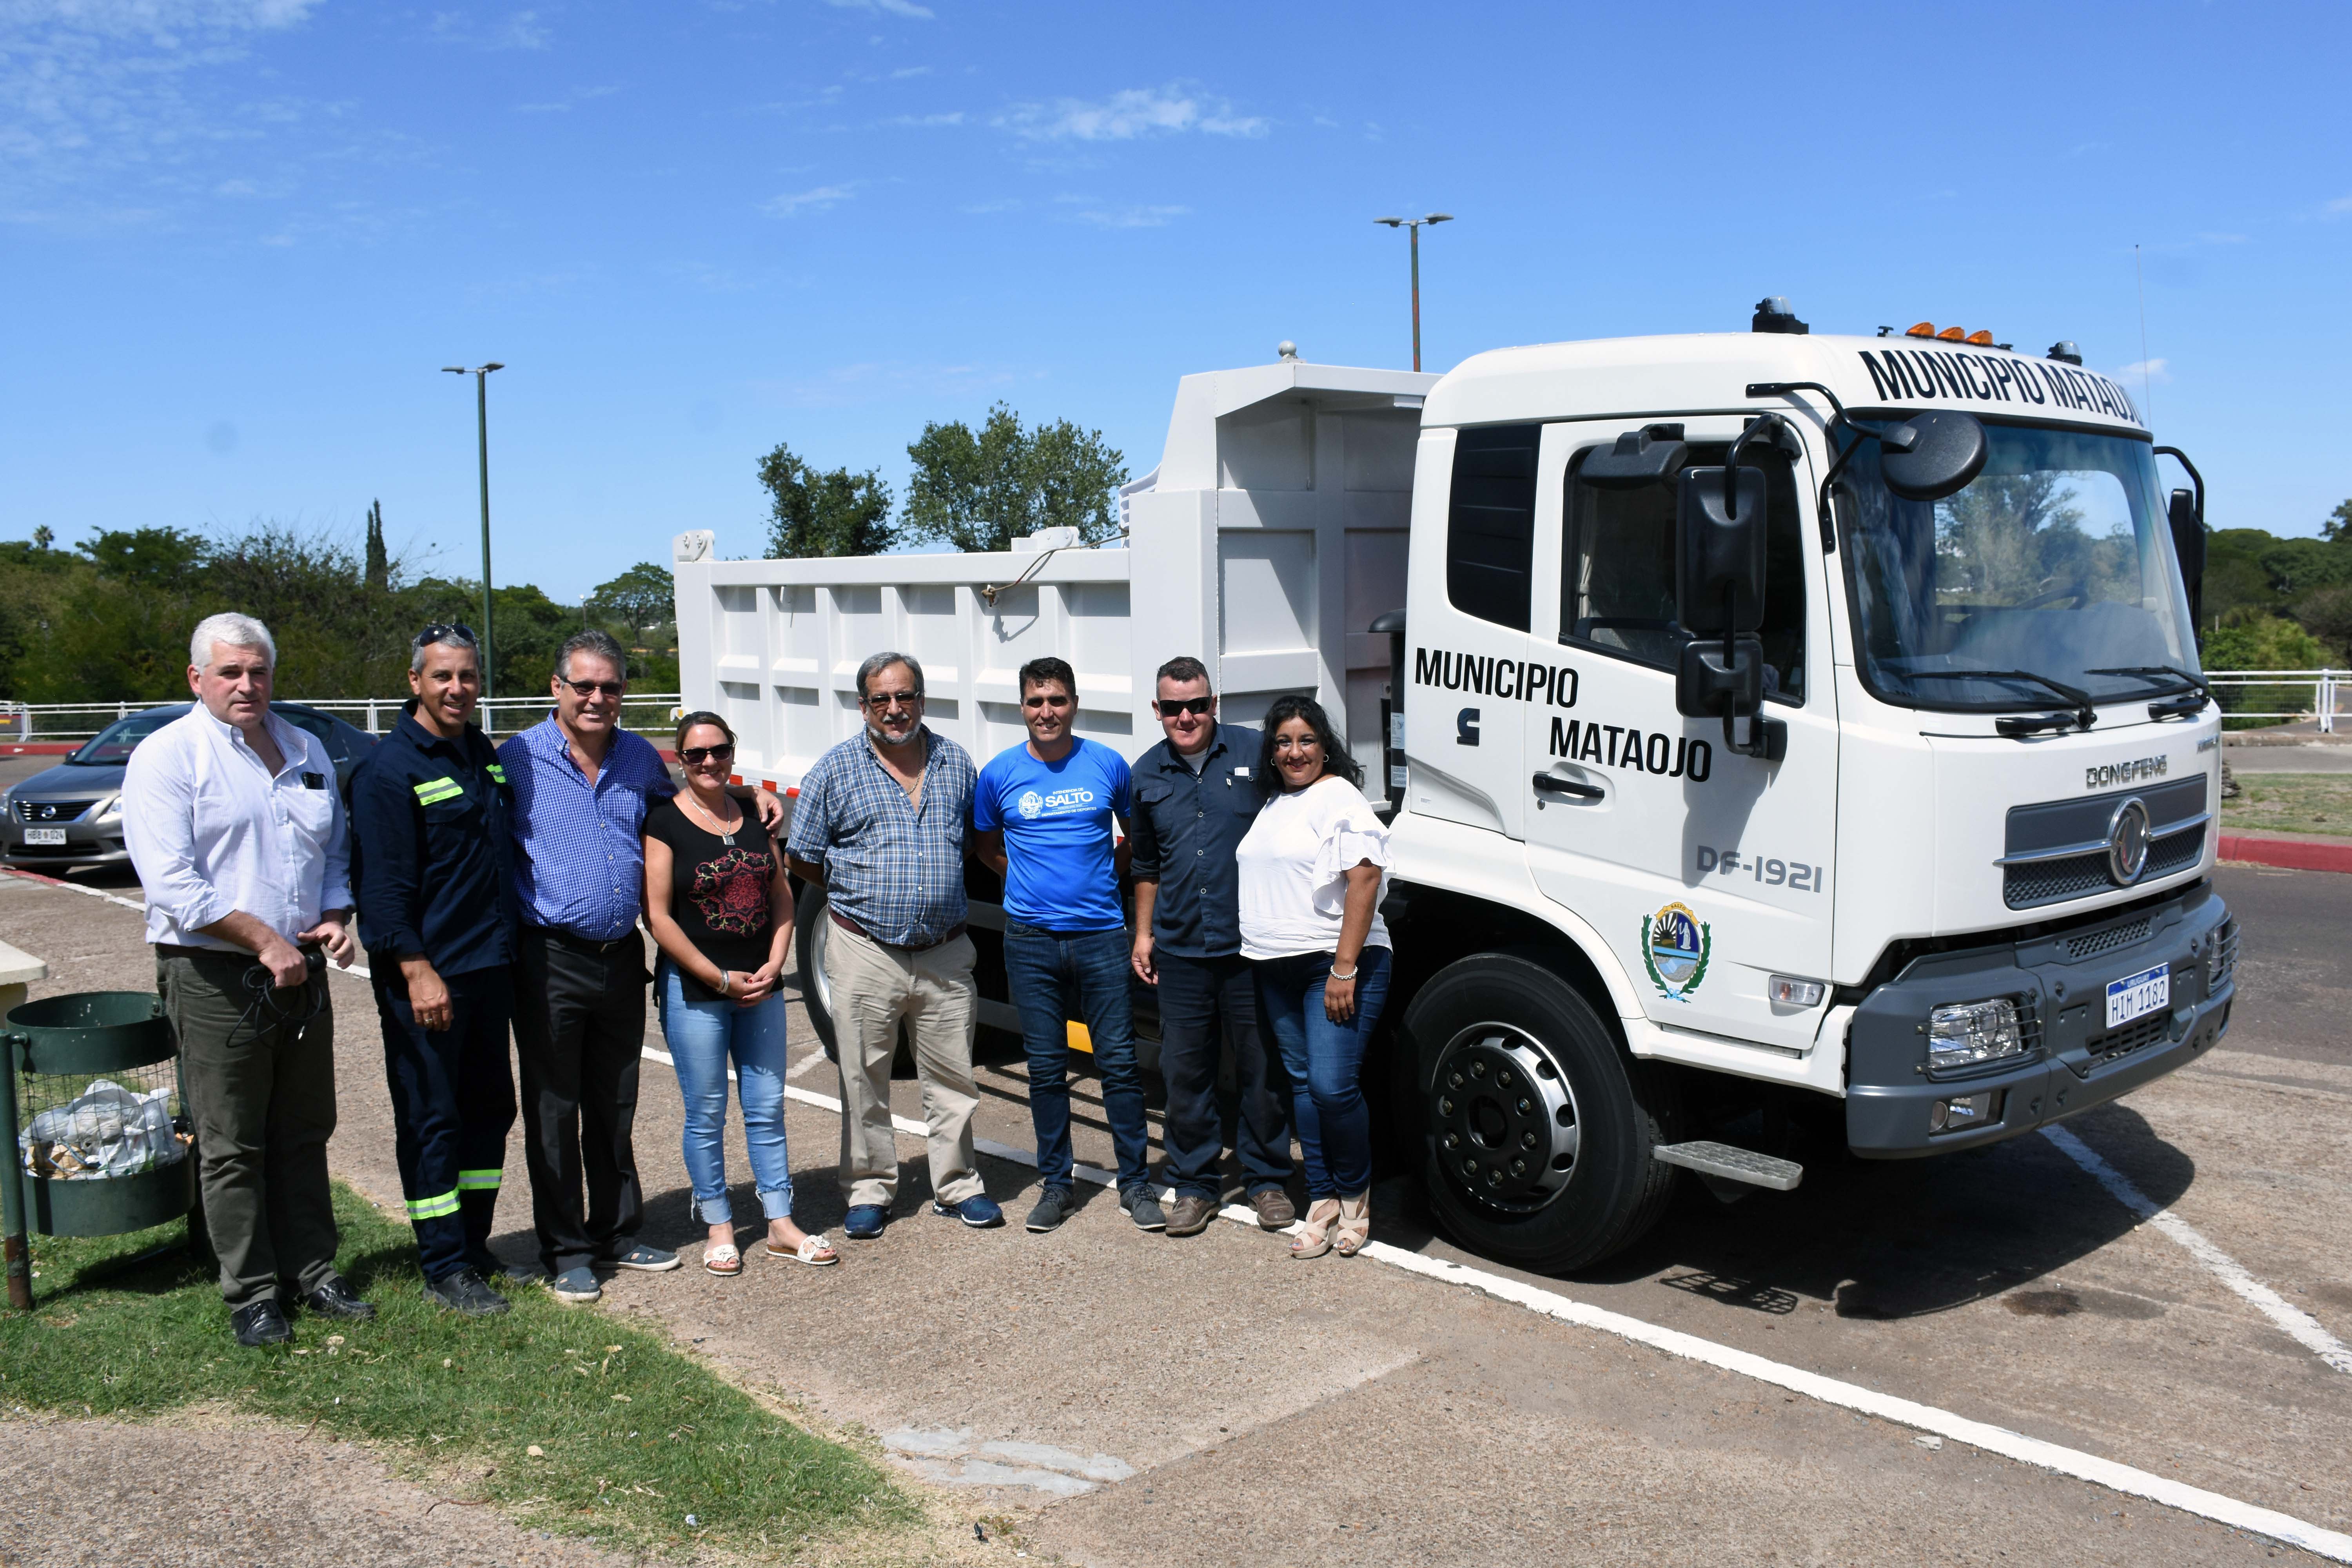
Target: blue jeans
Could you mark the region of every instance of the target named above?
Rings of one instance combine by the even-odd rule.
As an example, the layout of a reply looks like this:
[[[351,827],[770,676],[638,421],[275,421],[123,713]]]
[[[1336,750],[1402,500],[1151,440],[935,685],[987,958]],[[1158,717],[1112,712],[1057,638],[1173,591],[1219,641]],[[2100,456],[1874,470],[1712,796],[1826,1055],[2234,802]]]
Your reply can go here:
[[[785,1002],[778,994],[748,1009],[729,999],[705,1002],[686,999],[677,967],[665,956],[657,967],[656,990],[664,1033],[671,1053],[684,1103],[683,1156],[692,1187],[696,1213],[705,1225],[727,1224],[733,1218],[725,1170],[724,1141],[730,1057],[737,1073],[749,1159],[766,1219],[790,1218],[793,1197],[783,1114],[787,1051]]]
[[[1361,1064],[1386,998],[1392,958],[1389,949],[1367,946],[1359,955],[1355,1016],[1348,1025],[1331,1022],[1324,1009],[1325,981],[1334,963],[1332,953],[1311,953],[1256,962],[1254,972],[1267,1019],[1293,1087],[1295,1126],[1303,1153],[1309,1201],[1356,1195],[1370,1185],[1370,1121],[1360,1084]]]
[[[1135,1050],[1129,998],[1129,943],[1125,931],[1060,934],[1007,918],[1003,951],[1012,1002],[1021,1016],[1041,1184],[1068,1189],[1073,1179],[1070,1099],[1066,1078],[1070,1056],[1066,1022],[1075,1012],[1087,1029],[1117,1156],[1117,1181],[1122,1193],[1147,1183],[1149,1131],[1144,1092]]]

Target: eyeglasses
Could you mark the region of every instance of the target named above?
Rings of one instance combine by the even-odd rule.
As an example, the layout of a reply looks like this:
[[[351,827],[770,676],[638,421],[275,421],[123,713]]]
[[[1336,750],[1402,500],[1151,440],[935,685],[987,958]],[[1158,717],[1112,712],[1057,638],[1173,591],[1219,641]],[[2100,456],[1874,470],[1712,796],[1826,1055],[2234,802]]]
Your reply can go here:
[[[682,748],[677,754],[682,763],[690,766],[702,764],[707,759],[722,763],[731,762],[737,749],[731,742],[704,747]]]
[[[902,707],[910,710],[923,700],[923,693],[919,691],[871,693],[861,700],[861,705],[876,710],[883,710]]]
[[[1162,700],[1156,702],[1156,710],[1161,717],[1171,718],[1182,713],[1206,716],[1211,711],[1214,700],[1213,697],[1204,696],[1197,698],[1176,700]]]
[[[625,689],[625,681],[602,682],[588,682],[575,681],[559,675],[556,679],[572,689],[583,699],[601,694],[616,700],[623,696]]]
[[[424,627],[413,640],[413,647],[419,648],[437,644],[452,644],[469,647],[478,646],[478,636],[472,628],[461,623],[434,623]]]

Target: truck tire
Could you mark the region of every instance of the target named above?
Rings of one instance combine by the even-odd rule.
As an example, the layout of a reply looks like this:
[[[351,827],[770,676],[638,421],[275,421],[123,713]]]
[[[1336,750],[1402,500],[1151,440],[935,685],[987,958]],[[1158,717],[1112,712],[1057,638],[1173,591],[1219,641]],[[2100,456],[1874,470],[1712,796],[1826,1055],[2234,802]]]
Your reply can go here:
[[[814,1029],[828,1059],[837,1062],[838,1054],[830,1003],[830,990],[824,968],[824,952],[833,927],[827,912],[826,889],[815,882],[803,883],[795,905],[797,973],[801,996]]]
[[[1664,1085],[1631,1058],[1584,995],[1533,956],[1502,952],[1473,955],[1447,966],[1421,989],[1402,1019],[1423,1111],[1422,1167],[1427,1196],[1443,1227],[1463,1245],[1486,1258],[1543,1272],[1562,1272],[1593,1263],[1631,1245],[1658,1220],[1672,1194],[1675,1170],[1651,1157],[1665,1121]]]

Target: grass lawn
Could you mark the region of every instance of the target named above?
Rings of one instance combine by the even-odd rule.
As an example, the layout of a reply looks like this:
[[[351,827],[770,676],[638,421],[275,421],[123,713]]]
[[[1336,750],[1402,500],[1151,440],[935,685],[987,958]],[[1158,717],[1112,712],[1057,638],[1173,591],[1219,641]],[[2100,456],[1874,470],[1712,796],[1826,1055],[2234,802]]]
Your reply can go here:
[[[2243,792],[2237,800],[2222,802],[2222,830],[2229,833],[2258,835],[2265,830],[2352,837],[2352,773],[2241,773],[2235,775]]]
[[[480,1476],[471,1491],[530,1527],[601,1537],[635,1551],[658,1552],[702,1544],[752,1555],[809,1536],[853,1537],[917,1524],[923,1510],[866,1456],[799,1428],[655,1335],[595,1309],[568,1308],[534,1287],[512,1289],[513,1311],[495,1320],[460,1320],[423,1301],[411,1235],[339,1184],[335,1194],[345,1276],[381,1312],[373,1323],[343,1324],[297,1315],[293,1345],[254,1352],[234,1345],[213,1278],[179,1252],[140,1267],[92,1274],[93,1267],[179,1237],[180,1226],[98,1241],[33,1237],[35,1312],[0,1314],[0,1404],[136,1418],[205,1401],[384,1446],[394,1464]]]

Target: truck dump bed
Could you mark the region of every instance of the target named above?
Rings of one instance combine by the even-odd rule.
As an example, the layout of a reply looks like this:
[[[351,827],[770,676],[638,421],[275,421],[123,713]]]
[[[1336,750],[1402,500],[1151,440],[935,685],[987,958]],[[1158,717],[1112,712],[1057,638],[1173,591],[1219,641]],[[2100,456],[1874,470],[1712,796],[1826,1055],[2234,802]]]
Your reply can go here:
[[[1025,660],[1050,654],[1070,662],[1080,688],[1076,731],[1134,758],[1160,737],[1151,703],[1154,670],[1168,658],[1189,652],[1209,663],[1226,720],[1255,724],[1274,695],[1305,691],[1324,703],[1368,773],[1378,777],[1389,640],[1366,630],[1376,615],[1404,605],[1408,530],[1421,402],[1436,375],[1285,362],[1181,379],[1160,465],[1123,496],[1129,535],[1124,548],[1082,549],[1047,534],[1004,553],[901,554],[850,559],[724,561],[708,531],[677,535],[673,551],[684,704],[721,712],[737,731],[740,776],[788,794],[824,751],[859,731],[855,673],[865,658],[885,648],[911,654],[924,666],[929,724],[982,762],[1024,737],[1014,678]]]

